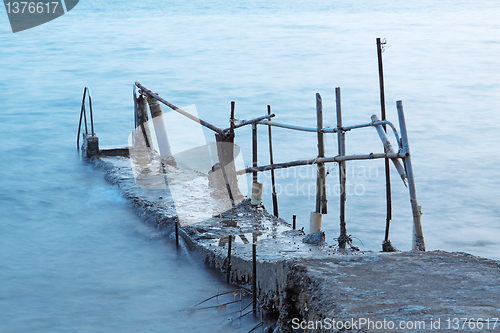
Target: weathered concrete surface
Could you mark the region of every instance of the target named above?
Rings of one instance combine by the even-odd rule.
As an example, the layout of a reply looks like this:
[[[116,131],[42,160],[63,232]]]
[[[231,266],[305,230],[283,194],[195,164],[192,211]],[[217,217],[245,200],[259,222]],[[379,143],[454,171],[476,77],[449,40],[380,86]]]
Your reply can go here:
[[[290,228],[288,223],[271,215],[262,207],[250,206],[247,200],[236,207],[214,215],[205,208],[215,200],[206,192],[204,175],[169,166],[167,173],[178,193],[185,193],[184,205],[188,205],[189,218],[179,225],[184,247],[197,251],[208,264],[225,273],[227,260],[227,242],[229,234],[234,236],[231,264],[231,282],[249,286],[252,276],[251,243],[256,236],[258,260],[257,272],[259,305],[268,313],[279,315],[276,332],[289,332],[304,320],[306,332],[336,332],[336,328],[328,331],[328,321],[324,322],[323,329],[309,329],[311,321],[330,319],[345,321],[355,321],[363,318],[373,321],[393,321],[397,328],[385,331],[430,332],[431,320],[440,320],[440,331],[449,331],[447,319],[451,319],[449,328],[457,327],[454,318],[490,319],[488,330],[484,321],[481,331],[500,331],[500,323],[493,329],[493,318],[500,318],[500,267],[498,262],[458,253],[432,252],[423,253],[419,252],[378,253],[370,252],[340,252],[327,245],[319,246],[303,243],[304,233]],[[147,222],[155,226],[171,228],[178,219],[173,203],[171,191],[167,189],[143,189],[136,184],[130,165],[130,159],[123,157],[103,157],[93,160],[95,164],[105,169],[107,179],[121,188],[125,197],[131,200],[139,215]],[[422,329],[397,329],[400,321],[424,321],[426,326]],[[358,326],[352,332],[378,331]],[[467,325],[462,329],[463,321],[459,321],[458,326],[463,331],[470,331]]]
[[[325,259],[303,259],[296,262],[292,269],[296,272],[289,277],[289,293],[293,293],[297,300],[290,312],[303,316],[307,322],[329,318],[344,322],[358,321],[358,327],[353,332],[377,331],[372,324],[369,330],[367,324],[360,328],[359,319],[371,320],[373,323],[386,321],[386,331],[425,332],[436,331],[439,325],[442,332],[450,331],[477,332],[500,331],[500,319],[494,327],[495,318],[500,318],[500,264],[496,261],[475,257],[469,254],[435,251],[431,252],[368,253],[352,256],[336,256]],[[483,329],[478,329],[475,320],[483,318]],[[408,321],[412,329],[398,329],[401,322],[406,326]],[[473,323],[465,323],[461,318],[474,319]],[[394,322],[395,328],[389,329],[390,322]],[[490,317],[489,330],[485,321]],[[316,332],[330,331],[324,328]]]

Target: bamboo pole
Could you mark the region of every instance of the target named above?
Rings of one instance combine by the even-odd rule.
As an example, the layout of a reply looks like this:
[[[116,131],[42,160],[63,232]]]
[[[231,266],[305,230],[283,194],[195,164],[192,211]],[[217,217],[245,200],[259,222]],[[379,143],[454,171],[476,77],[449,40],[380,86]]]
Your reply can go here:
[[[379,136],[384,146],[384,151],[387,153],[393,153],[395,152],[392,146],[392,145],[388,139],[386,133],[383,128],[382,125],[375,125],[376,129]],[[405,185],[406,187],[406,173],[404,168],[400,161],[397,159],[392,159],[392,161]],[[374,123],[378,122],[378,119],[376,115],[372,115],[371,119]]]
[[[346,188],[346,170],[345,161],[339,161],[339,168],[340,196],[340,235],[338,239],[339,247],[340,249],[344,249],[346,245],[347,241],[347,235],[345,217]],[[338,143],[338,148],[339,156],[345,156],[345,133],[342,128],[341,98],[341,94],[340,87],[335,88],[336,100],[337,129]]]
[[[326,174],[325,167],[324,163],[317,163],[317,182],[316,205],[316,213],[327,214],[326,184],[325,183]],[[322,101],[321,97],[318,92],[316,96],[317,126],[318,132],[317,131],[318,143],[318,158],[323,158],[325,154],[324,149],[324,134],[320,131],[323,127],[323,114]]]
[[[421,208],[417,202],[416,192],[412,167],[410,151],[405,120],[403,109],[402,101],[397,101],[397,108],[403,147],[403,152],[407,155],[404,159],[407,175],[410,199],[413,216],[413,230],[412,249],[414,250],[425,251],[425,245],[421,223]]]
[[[305,160],[299,160],[288,162],[262,166],[255,167],[251,167],[241,170],[237,171],[238,176],[239,175],[247,173],[260,172],[268,171],[274,169],[279,169],[303,165],[311,165],[319,163],[339,162],[343,161],[360,160],[366,160],[386,158],[404,158],[406,154],[400,153],[371,153],[369,154],[360,154],[341,156],[318,158],[311,159]]]
[[[279,217],[278,210],[278,202],[277,198],[275,180],[275,176],[274,169],[270,169],[271,174],[272,190],[273,212],[276,217]],[[268,126],[269,145],[270,163],[271,165],[274,164],[273,158],[272,137],[272,133],[271,126]],[[271,107],[269,104],[267,107],[268,115],[271,115]]]

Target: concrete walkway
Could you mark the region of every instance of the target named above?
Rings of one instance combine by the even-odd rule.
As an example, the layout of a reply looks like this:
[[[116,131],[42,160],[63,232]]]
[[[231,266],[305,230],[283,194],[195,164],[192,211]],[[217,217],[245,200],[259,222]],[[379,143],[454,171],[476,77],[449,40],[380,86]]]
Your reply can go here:
[[[257,276],[259,305],[267,314],[278,316],[280,320],[271,327],[276,332],[334,332],[347,330],[354,332],[429,332],[433,331],[500,332],[500,275],[500,263],[462,253],[430,252],[405,252],[387,253],[365,252],[341,252],[328,245],[319,246],[303,243],[304,232],[292,229],[288,223],[269,214],[263,207],[251,206],[247,199],[234,208],[225,208],[218,212],[206,210],[217,205],[207,191],[205,175],[171,167],[166,170],[171,188],[144,189],[137,185],[128,157],[102,157],[92,162],[106,170],[106,178],[121,188],[123,195],[131,201],[139,215],[147,222],[158,227],[172,228],[175,222],[180,221],[181,247],[198,252],[209,265],[225,274],[227,267],[227,241],[230,234],[234,237],[230,275],[232,283],[250,286],[252,278],[252,264],[251,247],[254,237],[258,248]],[[174,192],[186,196],[175,200],[183,205],[184,216],[181,222],[177,215],[172,196]]]

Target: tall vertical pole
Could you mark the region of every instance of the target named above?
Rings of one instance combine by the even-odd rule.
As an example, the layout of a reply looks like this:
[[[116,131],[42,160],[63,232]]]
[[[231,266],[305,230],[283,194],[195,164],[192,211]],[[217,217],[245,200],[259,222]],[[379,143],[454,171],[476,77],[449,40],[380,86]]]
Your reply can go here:
[[[228,244],[228,256],[227,260],[226,277],[226,282],[229,283],[230,281],[231,264],[231,260],[232,242],[232,235],[229,235]]]
[[[253,123],[252,126],[252,151],[253,163],[253,167],[257,167],[257,124]],[[253,171],[253,183],[257,183],[258,181],[257,174],[259,174],[255,171],[254,173]]]
[[[410,198],[413,216],[413,226],[412,249],[414,250],[425,251],[425,244],[421,224],[421,209],[417,202],[416,192],[412,167],[405,119],[403,109],[402,101],[397,101],[397,108],[400,127],[403,152],[407,155],[404,159],[405,166],[407,175]]]
[[[278,204],[276,190],[274,169],[271,169],[272,194],[273,208],[273,214],[277,217],[279,217],[278,210]],[[272,133],[271,126],[268,126],[269,145],[270,163],[271,165],[274,164],[273,156],[272,141]],[[272,114],[271,113],[271,107],[269,104],[267,107],[268,115]]]
[[[234,125],[235,119],[234,117],[235,113],[235,102],[233,101],[231,101],[231,109],[230,124],[230,128],[232,133],[234,133],[234,131],[235,123]]]
[[[175,235],[176,247],[178,250],[179,246],[179,231],[178,226],[179,222],[177,221],[175,221]]]
[[[389,159],[385,157],[385,165],[386,187],[386,203],[387,207],[386,218],[386,224],[384,244],[383,249],[388,250],[392,248],[390,244],[389,235],[390,222],[392,218],[392,208],[391,187],[390,172]],[[382,43],[379,37],[376,39],[377,47],[378,64],[379,78],[380,94],[381,112],[381,116],[382,120],[386,120],[385,99],[383,70],[382,53]],[[385,132],[387,133],[386,126],[384,123],[383,127]]]
[[[257,244],[254,242],[252,245],[252,257],[253,261],[252,280],[252,295],[253,311],[255,315],[257,311],[257,279],[256,258],[256,254]]]
[[[317,163],[317,181],[316,204],[316,213],[327,214],[326,186],[325,181],[326,176],[325,173],[325,163]],[[325,156],[324,145],[324,134],[319,130],[323,129],[323,116],[322,101],[321,97],[318,92],[316,95],[317,125],[318,133],[317,131],[318,141],[318,158],[321,158]]]
[[[345,217],[346,188],[346,170],[345,161],[341,161],[339,164],[339,171],[340,193],[340,235],[338,239],[340,249],[344,249],[346,245],[348,237],[347,235]],[[342,123],[341,102],[341,96],[340,87],[335,88],[336,100],[337,129],[338,143],[338,152],[339,156],[345,156],[345,133],[343,129]]]

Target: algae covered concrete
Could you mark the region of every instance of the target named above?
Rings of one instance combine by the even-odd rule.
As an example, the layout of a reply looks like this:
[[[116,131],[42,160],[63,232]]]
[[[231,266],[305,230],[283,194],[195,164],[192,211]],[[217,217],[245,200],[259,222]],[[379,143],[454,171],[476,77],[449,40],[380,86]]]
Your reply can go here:
[[[160,185],[143,187],[134,172],[128,157],[115,156],[91,159],[95,164],[105,169],[107,180],[119,187],[145,221],[157,227],[173,228],[175,222],[180,223],[181,247],[198,252],[205,262],[220,272],[226,273],[229,236],[233,236],[230,279],[232,283],[247,286],[252,284],[252,242],[257,243],[257,294],[260,306],[266,315],[278,317],[277,323],[268,329],[278,332],[332,332],[348,330],[354,332],[387,331],[417,332],[440,331],[500,331],[500,323],[495,323],[495,318],[500,318],[500,266],[498,262],[461,253],[431,252],[405,252],[385,253],[340,251],[332,246],[303,243],[304,231],[293,230],[287,222],[271,215],[261,206],[252,206],[247,199],[233,207],[209,193],[207,175],[169,165],[163,170],[169,186],[160,186],[164,176],[155,179]],[[183,212],[183,219],[178,216],[179,204]]]

